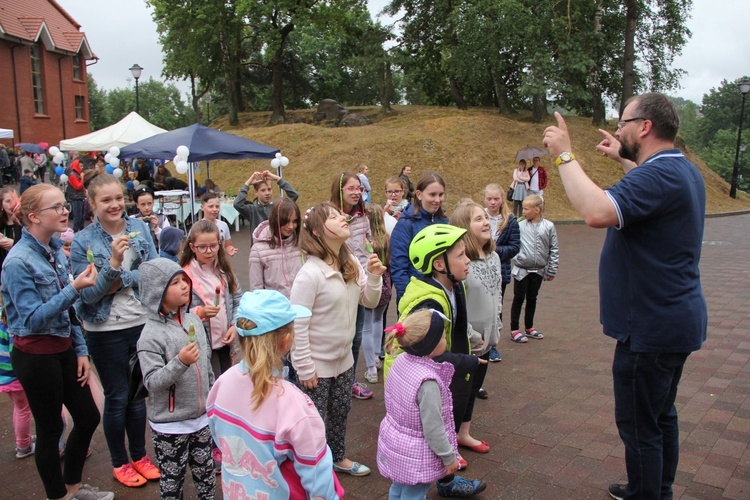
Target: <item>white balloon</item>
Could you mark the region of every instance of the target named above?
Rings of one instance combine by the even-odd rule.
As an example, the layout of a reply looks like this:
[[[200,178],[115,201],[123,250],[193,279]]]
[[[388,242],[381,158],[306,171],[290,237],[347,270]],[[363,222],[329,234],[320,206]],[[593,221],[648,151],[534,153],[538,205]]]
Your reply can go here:
[[[117,157],[119,156],[120,152],[120,151],[119,147],[115,146],[112,146],[109,150],[109,152],[112,156]]]
[[[280,159],[280,161],[281,167],[285,167],[289,164],[289,160],[287,157],[283,156]]]
[[[53,158],[53,162],[58,165],[59,165],[63,162],[65,158],[63,153],[58,151],[54,156]]]
[[[118,168],[115,168],[113,172],[113,175],[117,178],[118,178],[122,177],[123,173],[122,169]]]
[[[275,155],[276,158],[280,158],[282,156],[280,152],[277,152]]]
[[[134,187],[138,187],[140,185],[140,181],[136,180],[133,180]]]
[[[106,153],[104,157],[106,163],[109,163],[112,156],[110,153]]]
[[[177,172],[181,174],[185,174],[188,170],[188,163],[184,161],[180,161],[182,162],[177,163],[176,168]]]
[[[48,151],[49,151],[49,154],[54,157],[55,156],[60,152],[59,148],[55,146],[51,146]]]
[[[116,169],[119,167],[120,163],[120,161],[118,157],[112,156],[109,161],[109,165]]]
[[[187,160],[189,157],[189,149],[186,145],[182,145],[178,147],[176,151],[179,156]]]
[[[176,155],[172,160],[175,165],[183,161],[183,159],[180,155]]]
[[[65,174],[61,174],[63,175],[59,176],[59,182],[62,184],[66,183],[68,179],[68,176]]]
[[[273,158],[270,163],[272,168],[279,168],[280,164],[280,160],[277,158]]]

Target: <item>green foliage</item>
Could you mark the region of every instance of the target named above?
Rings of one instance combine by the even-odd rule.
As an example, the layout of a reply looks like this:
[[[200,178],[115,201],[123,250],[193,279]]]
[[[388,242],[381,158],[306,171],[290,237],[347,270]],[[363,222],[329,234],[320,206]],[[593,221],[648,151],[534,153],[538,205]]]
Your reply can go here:
[[[195,121],[195,114],[181,99],[180,92],[174,84],[167,84],[150,78],[147,82],[139,82],[140,115],[151,123],[167,130],[171,130],[189,125]],[[89,86],[90,90],[89,99],[92,130],[98,130],[113,124],[120,120],[130,112],[135,111],[136,103],[136,93],[134,88],[117,88],[108,92],[97,88],[93,78],[89,74]],[[93,87],[94,93],[90,93]]]

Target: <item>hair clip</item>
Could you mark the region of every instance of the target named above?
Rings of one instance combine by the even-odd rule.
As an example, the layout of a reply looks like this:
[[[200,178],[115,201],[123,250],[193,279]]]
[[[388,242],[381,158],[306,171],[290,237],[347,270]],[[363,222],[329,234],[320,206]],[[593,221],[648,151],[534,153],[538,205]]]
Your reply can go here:
[[[315,207],[310,207],[312,208],[307,209],[303,217],[303,227],[308,228],[307,222],[308,222],[310,214]]]
[[[405,329],[402,323],[399,322],[390,327],[389,327],[385,330],[387,334],[388,333],[395,332],[395,337],[398,338],[402,337],[405,333]]]

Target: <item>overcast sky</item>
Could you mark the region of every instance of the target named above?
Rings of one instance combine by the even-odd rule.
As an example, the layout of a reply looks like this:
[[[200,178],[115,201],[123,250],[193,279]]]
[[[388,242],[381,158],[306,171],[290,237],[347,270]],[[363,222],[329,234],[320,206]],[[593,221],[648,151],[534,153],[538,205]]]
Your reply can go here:
[[[81,24],[94,53],[101,59],[88,69],[100,87],[110,89],[132,85],[129,69],[135,62],[145,69],[141,79],[161,78],[162,56],[154,23],[151,18],[151,11],[145,4],[144,0],[118,0],[116,10],[112,9],[110,3],[99,0],[57,0]],[[723,79],[732,81],[750,73],[750,32],[747,28],[747,22],[750,17],[750,0],[693,0],[692,18],[687,23],[693,35],[683,50],[683,55],[676,60],[675,66],[686,70],[688,74],[681,82],[683,88],[672,93],[700,104],[704,94],[712,88],[718,87]],[[376,13],[388,2],[384,0],[369,0],[371,12]],[[177,84],[183,92],[188,92],[189,87],[185,82]]]

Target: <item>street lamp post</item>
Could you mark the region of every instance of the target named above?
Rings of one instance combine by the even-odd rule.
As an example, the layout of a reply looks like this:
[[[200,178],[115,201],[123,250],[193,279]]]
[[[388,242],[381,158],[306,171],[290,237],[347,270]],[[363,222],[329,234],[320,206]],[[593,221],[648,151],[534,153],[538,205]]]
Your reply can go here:
[[[741,189],[743,179],[742,174],[742,169],[744,162],[744,154],[747,148],[748,147],[744,144],[740,146],[740,154],[738,184],[738,189]]]
[[[212,101],[212,99],[210,95],[208,95],[205,97],[205,101],[207,106],[207,121],[209,125],[211,120],[210,117],[210,105]]]
[[[736,198],[739,179],[739,159],[741,140],[745,102],[747,93],[750,92],[750,81],[744,80],[739,85],[742,95],[742,100],[740,118],[739,122],[736,152],[732,175],[732,181],[730,191],[730,198]]]
[[[143,70],[144,69],[137,64],[135,64],[129,69],[132,75],[135,80],[136,96],[136,112],[140,114],[139,99],[139,79],[141,76]]]

